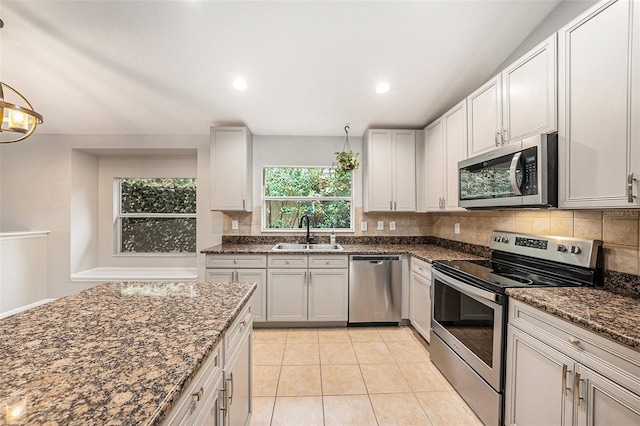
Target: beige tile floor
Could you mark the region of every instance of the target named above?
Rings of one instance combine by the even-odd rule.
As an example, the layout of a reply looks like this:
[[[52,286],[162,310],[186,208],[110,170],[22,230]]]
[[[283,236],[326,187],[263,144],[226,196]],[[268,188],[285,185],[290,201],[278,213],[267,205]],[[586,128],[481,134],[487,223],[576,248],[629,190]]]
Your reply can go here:
[[[396,425],[400,426],[481,425],[479,420],[431,362],[428,351],[410,327],[376,328],[356,328],[299,329],[255,329],[253,335],[253,413],[251,425],[339,426]]]

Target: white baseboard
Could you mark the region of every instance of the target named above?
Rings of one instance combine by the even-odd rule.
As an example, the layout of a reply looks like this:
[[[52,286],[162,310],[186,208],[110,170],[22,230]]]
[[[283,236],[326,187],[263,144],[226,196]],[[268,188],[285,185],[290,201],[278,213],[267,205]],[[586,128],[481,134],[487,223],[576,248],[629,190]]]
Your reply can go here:
[[[3,313],[0,313],[0,319],[8,317],[18,313],[47,303],[57,299],[44,299],[37,302],[32,303]]]

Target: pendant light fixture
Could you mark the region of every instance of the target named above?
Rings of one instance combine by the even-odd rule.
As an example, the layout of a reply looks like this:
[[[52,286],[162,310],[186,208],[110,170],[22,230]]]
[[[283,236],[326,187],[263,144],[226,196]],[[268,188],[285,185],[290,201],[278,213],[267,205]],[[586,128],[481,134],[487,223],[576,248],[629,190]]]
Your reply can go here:
[[[25,139],[31,135],[35,130],[38,124],[42,124],[43,120],[42,115],[34,111],[30,103],[16,90],[4,83],[0,82],[0,115],[2,119],[0,126],[0,143],[14,143]],[[2,20],[0,20],[0,29],[4,26]]]

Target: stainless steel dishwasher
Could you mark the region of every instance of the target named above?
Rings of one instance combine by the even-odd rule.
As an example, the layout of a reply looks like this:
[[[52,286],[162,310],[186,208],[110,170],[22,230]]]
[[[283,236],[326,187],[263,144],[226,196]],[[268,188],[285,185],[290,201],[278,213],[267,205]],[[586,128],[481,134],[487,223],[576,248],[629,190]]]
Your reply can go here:
[[[350,255],[349,284],[349,323],[399,323],[401,318],[402,298],[402,255]]]

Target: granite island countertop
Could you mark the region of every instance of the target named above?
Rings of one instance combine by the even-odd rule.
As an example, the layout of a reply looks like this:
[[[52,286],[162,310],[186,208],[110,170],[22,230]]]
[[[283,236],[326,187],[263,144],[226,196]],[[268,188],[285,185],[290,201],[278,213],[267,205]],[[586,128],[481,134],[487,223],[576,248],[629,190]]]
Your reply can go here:
[[[584,328],[590,331],[640,352],[640,329],[637,324],[640,319],[640,300],[618,294],[601,288],[570,287],[568,288],[517,288],[507,289],[507,294],[511,297],[533,306]]]
[[[315,252],[303,251],[277,251],[272,249],[275,244],[233,244],[224,243],[202,250],[202,253],[213,254],[320,254],[324,255],[329,254],[341,255],[360,254],[404,254],[414,256],[422,260],[430,263],[435,260],[465,260],[477,259],[481,258],[472,254],[446,248],[433,244],[341,244],[344,250],[340,251],[319,251]]]
[[[91,424],[157,424],[168,413],[203,362],[255,291],[255,284],[217,283],[106,283],[0,320],[0,406],[0,424],[5,424],[4,407],[8,402],[26,402],[26,415],[10,424],[82,425]]]

